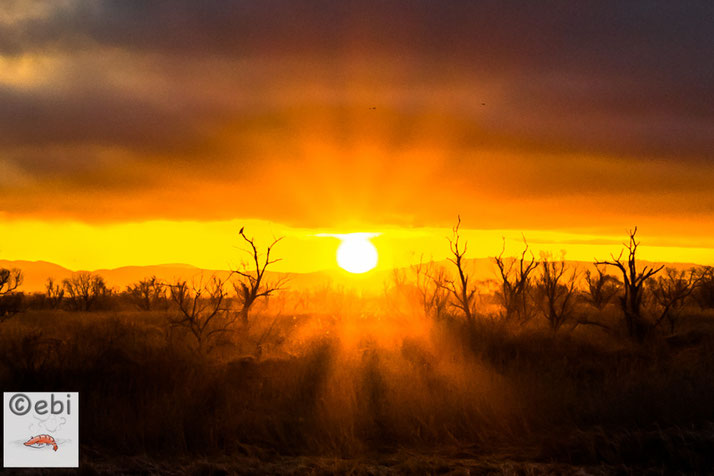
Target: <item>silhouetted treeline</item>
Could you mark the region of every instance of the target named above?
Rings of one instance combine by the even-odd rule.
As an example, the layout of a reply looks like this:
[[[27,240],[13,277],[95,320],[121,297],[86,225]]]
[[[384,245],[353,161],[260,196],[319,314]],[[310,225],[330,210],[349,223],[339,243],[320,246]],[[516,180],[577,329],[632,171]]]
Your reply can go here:
[[[714,273],[711,267],[699,267],[688,270],[677,270],[661,266],[640,268],[637,261],[637,228],[631,231],[622,249],[608,260],[596,261],[592,269],[580,270],[569,265],[563,257],[555,258],[549,253],[535,258],[524,237],[522,250],[513,258],[505,256],[506,242],[501,253],[492,259],[498,274],[489,282],[475,283],[465,265],[468,244],[459,235],[460,218],[449,241],[453,269],[448,269],[433,263],[421,263],[408,270],[396,271],[392,289],[398,293],[411,286],[421,302],[424,314],[434,319],[457,319],[461,316],[472,325],[479,319],[496,319],[525,325],[540,320],[554,332],[573,329],[579,326],[592,326],[607,332],[625,332],[632,340],[642,341],[654,333],[675,333],[684,308],[695,306],[704,309],[714,308]],[[244,330],[250,325],[249,312],[255,302],[285,290],[285,280],[267,283],[264,277],[266,269],[277,260],[271,257],[271,250],[280,240],[275,240],[261,253],[254,241],[241,230],[240,237],[247,246],[249,263],[223,277],[211,276],[188,282],[184,280],[165,282],[154,276],[149,276],[121,290],[110,286],[97,273],[79,272],[60,282],[48,278],[45,292],[24,296],[21,291],[22,275],[21,270],[0,270],[0,316],[6,319],[23,310],[59,309],[70,311],[142,310],[167,312],[172,323],[190,329],[201,348],[205,337],[233,329]],[[305,290],[292,303],[296,308],[309,297]],[[622,319],[613,321],[614,306]]]

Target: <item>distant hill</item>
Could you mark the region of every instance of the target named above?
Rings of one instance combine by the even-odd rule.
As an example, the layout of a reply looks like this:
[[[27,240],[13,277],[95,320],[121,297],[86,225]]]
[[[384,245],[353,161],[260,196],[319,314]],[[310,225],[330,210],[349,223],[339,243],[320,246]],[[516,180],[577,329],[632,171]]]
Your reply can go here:
[[[162,280],[170,282],[180,279],[190,280],[199,279],[202,275],[208,277],[214,274],[225,277],[229,270],[201,269],[192,265],[180,264],[166,264],[164,265],[138,266],[129,266],[112,269],[99,269],[91,271],[102,276],[109,287],[123,290],[129,285],[147,277],[156,276]],[[370,273],[366,276],[356,276],[339,270],[308,273],[266,273],[266,279],[273,280],[286,275],[289,279],[289,287],[295,289],[305,289],[332,286],[381,288],[383,277],[387,277],[391,272],[384,272]],[[20,290],[27,293],[44,292],[47,279],[51,277],[56,281],[61,281],[72,276],[74,271],[46,261],[0,260],[0,268],[18,268],[22,270],[24,279]]]
[[[4,260],[0,260],[0,268],[9,268],[7,269],[17,268],[21,269],[23,273],[23,283],[19,290],[26,292],[33,292],[44,291],[46,281],[50,277],[59,281],[72,275],[72,271],[56,264],[44,261],[30,261],[18,260],[12,261]]]
[[[355,288],[373,291],[380,291],[386,283],[392,283],[395,270],[380,270],[360,275],[354,275],[338,269],[306,273],[267,273],[266,278],[271,281],[279,276],[287,276],[289,280],[289,288],[298,290],[309,289],[316,289],[329,286],[348,289]],[[162,265],[140,266],[129,266],[112,269],[100,269],[92,271],[103,276],[108,286],[123,291],[128,285],[150,276],[155,276],[169,282],[179,279],[191,280],[214,274],[225,276],[229,271],[221,270],[201,269],[192,265],[171,263]],[[57,281],[70,277],[74,271],[46,261],[0,260],[0,268],[18,268],[22,270],[24,278],[23,284],[20,289],[26,293],[44,292],[47,279],[51,277]],[[497,279],[499,271],[491,258],[477,258],[464,260],[465,269],[475,282]],[[655,263],[644,261],[638,261],[638,267],[662,264],[682,271],[698,265],[688,263]],[[568,261],[568,266],[576,266],[582,272],[588,269],[594,269],[593,262]],[[455,269],[453,264],[445,260],[433,264],[444,267],[451,272]],[[411,268],[398,268],[396,272],[414,276]],[[616,269],[610,268],[607,272],[619,275]]]
[[[200,269],[190,265],[178,264],[171,264],[167,265],[143,266],[130,266],[113,269],[101,269],[92,271],[103,276],[108,286],[123,289],[130,284],[146,277],[154,275],[166,280],[172,280],[179,277],[189,279],[201,273]],[[71,276],[75,272],[55,264],[43,261],[28,261],[18,260],[14,261],[0,260],[0,268],[18,268],[22,270],[24,279],[23,284],[20,289],[25,292],[44,292],[46,282],[50,277],[57,281],[61,281]]]

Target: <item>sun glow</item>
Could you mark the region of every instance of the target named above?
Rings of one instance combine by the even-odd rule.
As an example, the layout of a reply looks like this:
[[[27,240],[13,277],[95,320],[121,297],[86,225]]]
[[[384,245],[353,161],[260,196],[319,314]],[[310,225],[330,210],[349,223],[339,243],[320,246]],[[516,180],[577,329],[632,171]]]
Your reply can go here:
[[[351,273],[360,274],[371,270],[377,265],[378,259],[378,254],[377,250],[370,240],[372,234],[360,233],[354,233],[340,236],[342,243],[338,246],[336,257],[338,265],[343,269]]]

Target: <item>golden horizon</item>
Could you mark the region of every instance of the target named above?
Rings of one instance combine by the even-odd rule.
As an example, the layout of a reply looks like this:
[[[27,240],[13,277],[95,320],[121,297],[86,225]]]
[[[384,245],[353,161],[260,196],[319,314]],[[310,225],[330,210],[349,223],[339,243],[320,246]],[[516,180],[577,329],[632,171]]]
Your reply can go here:
[[[11,260],[46,261],[74,270],[112,269],[127,266],[151,266],[172,263],[189,265],[204,269],[234,269],[247,257],[238,239],[238,229],[244,225],[248,235],[254,237],[258,245],[266,245],[276,237],[284,237],[274,250],[275,256],[282,259],[270,268],[275,271],[302,273],[340,269],[335,258],[341,241],[335,238],[350,236],[337,230],[298,228],[262,220],[192,221],[172,221],[162,220],[130,223],[92,224],[71,221],[47,222],[36,220],[3,221],[5,235],[0,252],[0,259]],[[588,262],[609,257],[611,253],[619,253],[627,228],[620,235],[541,230],[480,230],[468,227],[466,220],[460,232],[469,243],[467,258],[488,258],[499,254],[506,238],[506,255],[515,255],[521,251],[524,236],[536,257],[542,252],[558,256],[564,251],[567,260]],[[363,228],[382,231],[368,233],[379,255],[375,270],[385,270],[408,266],[423,261],[440,261],[448,258],[451,229],[446,227],[385,227],[367,226]],[[641,259],[658,262],[714,265],[714,247],[704,245],[704,240],[648,233],[648,228],[640,227]]]

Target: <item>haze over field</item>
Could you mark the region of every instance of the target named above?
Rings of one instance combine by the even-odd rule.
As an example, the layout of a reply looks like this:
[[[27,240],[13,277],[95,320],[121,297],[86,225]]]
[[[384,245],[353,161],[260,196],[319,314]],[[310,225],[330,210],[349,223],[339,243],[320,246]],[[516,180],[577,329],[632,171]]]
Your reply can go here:
[[[360,277],[340,269],[330,269],[305,273],[284,273],[268,270],[267,278],[273,281],[284,275],[290,277],[287,286],[291,291],[303,292],[309,290],[329,288],[362,291],[368,294],[382,294],[394,284],[395,272],[410,276],[415,273],[412,267],[381,269]],[[88,270],[103,277],[109,287],[119,292],[124,291],[127,287],[151,276],[155,276],[163,282],[171,283],[181,279],[190,281],[215,275],[226,277],[231,270],[225,269],[204,269],[179,263],[144,266],[128,266],[110,269]],[[65,268],[52,263],[40,261],[35,262],[0,260],[0,269],[21,269],[23,274],[22,290],[26,293],[46,293],[47,279],[51,278],[57,282],[61,282],[81,270]],[[469,276],[477,282],[494,284],[498,279],[498,269],[491,258],[466,259],[464,268],[469,272]],[[587,270],[595,271],[593,262],[567,261],[567,266],[577,269],[581,275]],[[696,266],[692,263],[667,263],[667,267],[684,271]],[[453,272],[452,264],[445,260],[433,263],[436,266],[445,268],[449,273]],[[642,260],[639,264],[646,265],[658,264]]]

